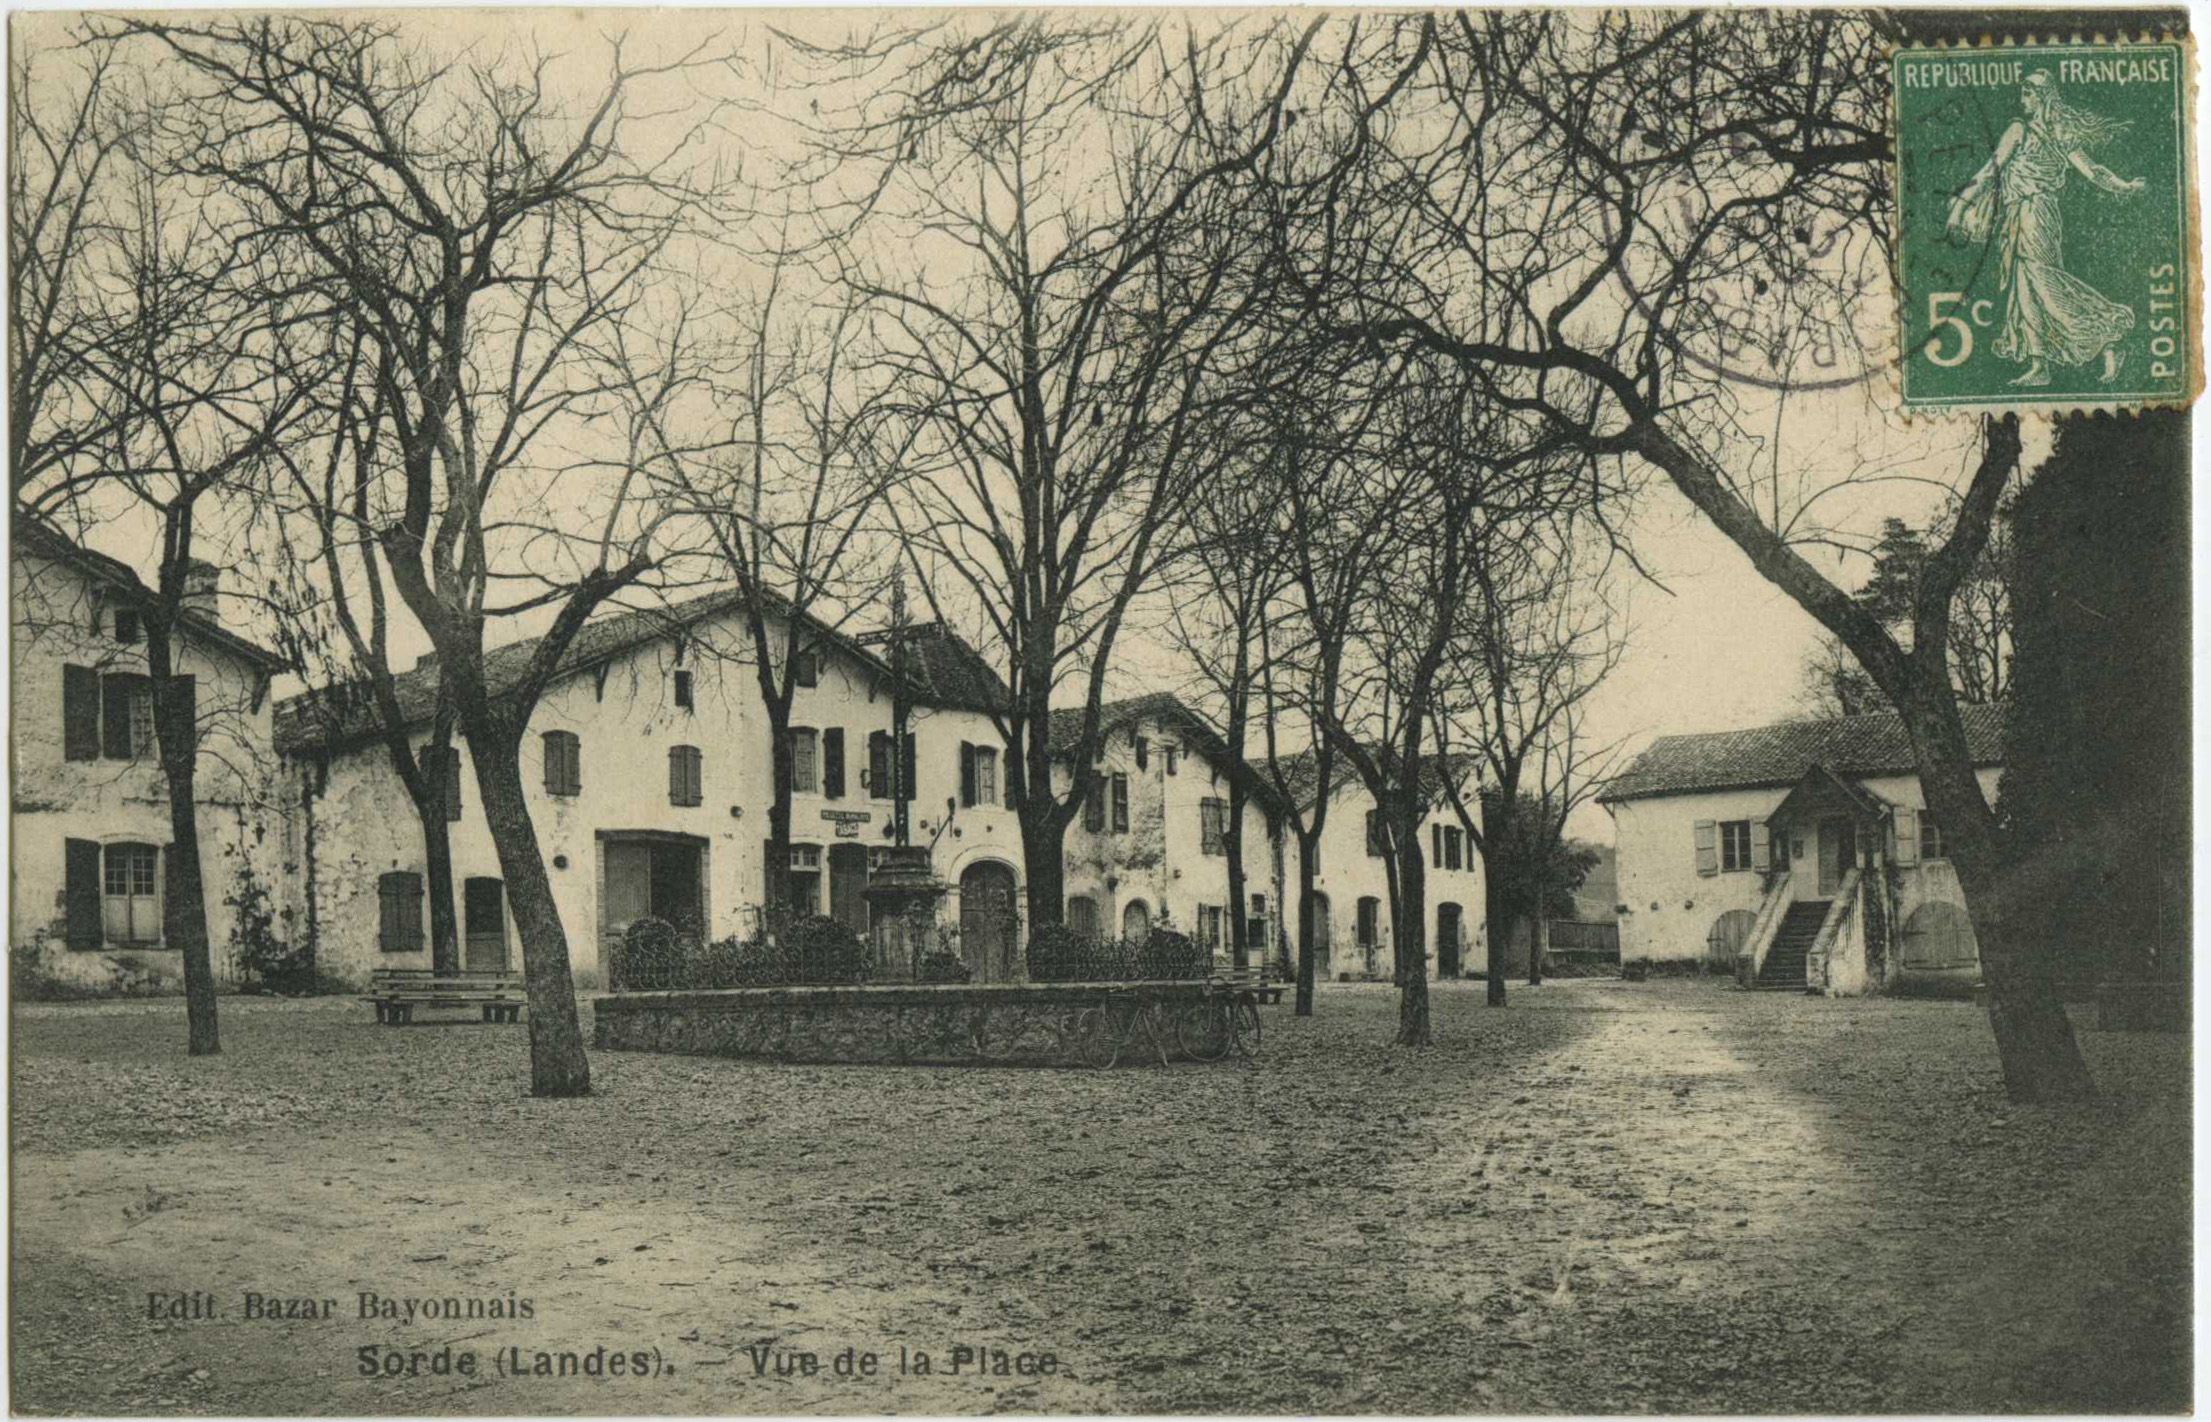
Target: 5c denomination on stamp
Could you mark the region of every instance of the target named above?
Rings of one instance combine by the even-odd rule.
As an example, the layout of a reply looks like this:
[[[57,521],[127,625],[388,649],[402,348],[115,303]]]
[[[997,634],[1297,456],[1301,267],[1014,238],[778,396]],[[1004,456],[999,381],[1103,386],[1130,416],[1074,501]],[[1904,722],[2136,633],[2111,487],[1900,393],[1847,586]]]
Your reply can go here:
[[[2201,362],[2191,228],[2195,220],[2187,137],[2191,51],[2182,41],[1899,50],[1891,59],[1895,102],[1902,395],[1907,411],[2118,408],[2184,404],[2200,387]]]

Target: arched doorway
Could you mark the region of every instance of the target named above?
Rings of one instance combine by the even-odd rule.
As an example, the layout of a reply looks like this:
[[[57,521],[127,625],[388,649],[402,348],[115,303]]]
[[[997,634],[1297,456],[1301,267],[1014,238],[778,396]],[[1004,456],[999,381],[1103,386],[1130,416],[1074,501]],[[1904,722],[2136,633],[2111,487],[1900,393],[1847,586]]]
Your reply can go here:
[[[1707,935],[1707,965],[1714,972],[1733,972],[1736,957],[1749,948],[1751,934],[1756,924],[1757,915],[1749,910],[1738,909],[1725,912],[1718,916]]]
[[[1005,982],[1018,977],[1014,969],[1014,948],[1018,925],[1013,871],[1006,864],[985,860],[969,866],[960,878],[961,954],[975,982]]]
[[[1967,914],[1957,906],[1945,901],[1933,900],[1920,904],[1904,922],[1902,936],[1902,964],[1907,969],[1932,970],[1973,968],[1978,965],[1977,943]]]
[[[1437,971],[1439,978],[1457,978],[1461,970],[1461,937],[1463,916],[1461,906],[1456,903],[1446,902],[1438,905],[1436,938],[1437,952]]]
[[[1151,927],[1151,918],[1147,904],[1141,898],[1132,901],[1126,906],[1122,919],[1122,935],[1125,940],[1141,944],[1149,941]]]

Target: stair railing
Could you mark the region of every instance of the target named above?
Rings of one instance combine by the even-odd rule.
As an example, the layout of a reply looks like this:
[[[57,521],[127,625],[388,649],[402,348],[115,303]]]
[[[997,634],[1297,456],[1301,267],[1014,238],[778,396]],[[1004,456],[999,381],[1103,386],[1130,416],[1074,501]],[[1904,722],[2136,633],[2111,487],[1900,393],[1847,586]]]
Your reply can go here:
[[[1855,911],[1861,883],[1861,870],[1854,866],[1847,871],[1834,896],[1806,958],[1806,984],[1808,989],[1815,987],[1824,989],[1827,984],[1827,966],[1835,942]]]
[[[1777,877],[1762,901],[1750,935],[1749,948],[1752,958],[1751,975],[1753,982],[1763,969],[1766,957],[1785,917],[1790,897],[1790,876],[1784,873]]]

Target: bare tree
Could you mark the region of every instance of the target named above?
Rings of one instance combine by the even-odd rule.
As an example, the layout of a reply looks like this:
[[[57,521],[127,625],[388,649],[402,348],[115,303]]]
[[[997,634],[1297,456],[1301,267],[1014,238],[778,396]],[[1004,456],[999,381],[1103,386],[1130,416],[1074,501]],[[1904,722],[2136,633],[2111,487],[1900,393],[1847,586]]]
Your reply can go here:
[[[1261,278],[1262,247],[1239,221],[1230,180],[1261,165],[1281,131],[1285,85],[1259,86],[1228,44],[1163,24],[1101,26],[1061,17],[1020,17],[974,28],[964,21],[881,35],[843,49],[810,52],[835,77],[808,181],[856,190],[833,245],[841,279],[882,311],[883,363],[901,388],[917,466],[937,476],[907,483],[898,516],[922,585],[941,619],[950,600],[965,604],[1003,654],[1012,696],[997,725],[1007,750],[1007,793],[1022,826],[1030,925],[1058,924],[1064,915],[1063,834],[1097,783],[1092,764],[1107,666],[1133,599],[1150,583],[1170,550],[1163,536],[1222,452],[1197,437],[1235,388],[1232,372],[1273,285]],[[1067,746],[1073,780],[1065,796],[1053,791],[1053,696],[1069,681],[1081,686],[1082,728]]]
[[[2023,1101],[2080,1097],[2092,1088],[2055,989],[2052,964],[2009,925],[1994,817],[1973,770],[1950,674],[1948,630],[1954,596],[1984,551],[1998,501],[2020,458],[2016,420],[1991,420],[1977,431],[1951,534],[1931,553],[1914,601],[1910,649],[1807,559],[1788,516],[1761,497],[1744,425],[1743,385],[1714,375],[1744,350],[1731,311],[1753,302],[1789,313],[1796,346],[1844,332],[1864,301],[1885,301],[1889,143],[1884,21],[1865,16],[1792,11],[1728,17],[1650,12],[1463,12],[1339,30],[1327,122],[1342,136],[1338,160],[1303,188],[1304,199],[1334,219],[1326,249],[1294,259],[1315,325],[1371,349],[1417,348],[1451,361],[1589,455],[1653,466],[1742,549],[1754,567],[1838,637],[1899,711],[1914,749],[1930,812],[1956,833],[1951,853],[1980,932],[1994,1028],[2010,1093]]]
[[[566,943],[522,785],[521,740],[533,709],[590,613],[655,568],[654,524],[638,507],[639,473],[621,453],[557,461],[540,454],[546,430],[585,431],[612,413],[619,378],[609,332],[652,316],[643,293],[716,180],[681,159],[694,133],[663,124],[657,153],[633,157],[632,92],[650,81],[721,63],[701,50],[638,66],[614,43],[605,82],[581,109],[569,113],[549,87],[546,64],[444,63],[404,46],[383,23],[288,17],[231,22],[101,21],[111,34],[142,44],[189,79],[164,112],[164,136],[181,170],[217,187],[238,210],[238,241],[273,252],[316,291],[347,338],[358,335],[391,438],[396,516],[375,530],[387,575],[435,647],[471,761],[523,946],[535,1094],[576,1096],[590,1090]],[[551,619],[525,662],[491,668],[486,627],[523,614]],[[563,517],[544,513],[556,485]]]

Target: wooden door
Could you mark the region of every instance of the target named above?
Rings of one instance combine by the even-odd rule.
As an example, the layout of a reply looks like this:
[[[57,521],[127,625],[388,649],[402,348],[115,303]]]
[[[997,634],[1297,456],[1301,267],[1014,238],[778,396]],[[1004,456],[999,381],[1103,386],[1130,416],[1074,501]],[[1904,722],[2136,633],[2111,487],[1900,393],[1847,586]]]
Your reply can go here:
[[[1437,921],[1437,971],[1439,977],[1454,978],[1460,975],[1460,958],[1462,913],[1461,906],[1455,903],[1443,903],[1438,906]]]
[[[864,846],[856,844],[840,844],[830,847],[829,858],[831,916],[858,936],[865,938],[868,932],[868,908],[864,893],[868,881],[867,852]]]
[[[1311,911],[1313,918],[1312,936],[1316,980],[1324,980],[1332,977],[1332,918],[1330,901],[1326,894],[1316,891],[1312,895]]]
[[[1821,820],[1818,833],[1819,841],[1818,880],[1820,898],[1831,898],[1839,889],[1843,878],[1855,857],[1855,835],[1851,822],[1845,819]]]
[[[463,935],[465,947],[464,967],[470,971],[505,971],[508,967],[503,881],[491,878],[468,878],[464,885]]]
[[[1011,951],[1015,920],[1013,872],[1006,866],[995,863],[982,863],[971,866],[961,877],[961,944],[963,957],[976,982],[998,982],[1012,979]]]
[[[613,947],[622,943],[631,923],[651,914],[651,846],[641,842],[604,841],[601,845],[604,867],[604,890],[602,908],[601,963],[609,962]]]

